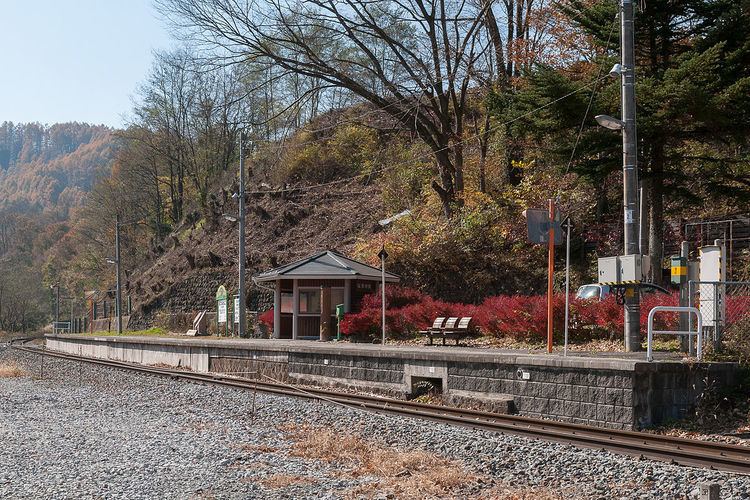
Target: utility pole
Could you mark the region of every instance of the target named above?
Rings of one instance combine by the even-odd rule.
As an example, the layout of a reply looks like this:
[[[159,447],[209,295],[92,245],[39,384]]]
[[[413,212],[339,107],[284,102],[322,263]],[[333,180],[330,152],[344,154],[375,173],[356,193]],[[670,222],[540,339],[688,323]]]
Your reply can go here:
[[[238,194],[239,206],[239,224],[238,267],[239,271],[238,282],[239,314],[238,335],[241,339],[246,336],[245,284],[245,187],[244,148],[244,143],[247,139],[244,132],[240,132],[239,190]]]
[[[621,74],[623,160],[624,220],[624,255],[640,255],[638,235],[639,222],[638,187],[635,85],[634,28],[634,0],[621,0],[620,6],[621,32],[621,59],[622,69]],[[626,352],[634,352],[640,350],[640,298],[637,286],[628,285],[625,291],[624,318]],[[661,263],[655,263],[659,268]]]
[[[115,249],[116,282],[116,295],[115,302],[116,300],[117,328],[117,334],[122,335],[122,321],[121,298],[121,269],[120,238],[120,232],[121,220],[119,212],[116,216]]]
[[[55,325],[53,330],[56,334],[59,327],[59,315],[60,293],[60,286],[57,282],[54,286],[56,291],[55,300]]]

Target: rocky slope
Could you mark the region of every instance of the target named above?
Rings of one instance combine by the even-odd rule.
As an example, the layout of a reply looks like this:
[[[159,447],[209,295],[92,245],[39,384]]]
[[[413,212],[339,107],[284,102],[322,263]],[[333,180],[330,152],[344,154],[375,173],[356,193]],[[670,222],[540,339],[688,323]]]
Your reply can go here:
[[[377,221],[385,213],[378,187],[355,181],[314,189],[299,188],[283,192],[249,194],[247,200],[247,228],[246,232],[247,282],[250,286],[247,304],[250,310],[264,310],[270,306],[268,291],[255,287],[250,278],[254,274],[324,249],[335,249],[349,254],[358,238],[377,231]],[[224,192],[212,201],[212,215],[175,232],[158,251],[163,252],[147,266],[129,277],[126,286],[132,298],[134,311],[130,327],[134,328],[152,325],[159,311],[188,312],[213,308],[216,289],[223,283],[231,294],[237,290],[237,225],[221,216],[237,213],[237,203]]]

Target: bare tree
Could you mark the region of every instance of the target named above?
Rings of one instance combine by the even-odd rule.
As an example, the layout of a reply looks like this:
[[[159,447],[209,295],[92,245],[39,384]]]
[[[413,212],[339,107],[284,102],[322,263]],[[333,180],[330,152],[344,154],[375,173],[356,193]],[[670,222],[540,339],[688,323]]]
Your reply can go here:
[[[446,217],[451,215],[451,205],[459,199],[464,186],[463,172],[467,95],[477,82],[476,75],[487,69],[482,66],[484,52],[492,47],[482,27],[484,15],[491,4],[476,4],[459,0],[306,0],[301,2],[240,0],[156,0],[160,9],[184,35],[212,52],[213,60],[226,64],[246,62],[269,65],[343,89],[376,106],[396,119],[403,128],[416,134],[431,150],[436,163],[440,181],[433,181],[433,187],[441,199]]]

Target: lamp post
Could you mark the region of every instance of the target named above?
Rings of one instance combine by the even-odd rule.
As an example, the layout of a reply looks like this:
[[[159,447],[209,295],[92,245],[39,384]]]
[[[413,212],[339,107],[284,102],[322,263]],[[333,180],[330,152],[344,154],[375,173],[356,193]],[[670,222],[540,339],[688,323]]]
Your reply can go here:
[[[621,64],[615,64],[609,74],[614,78],[621,77],[621,104],[622,120],[605,115],[595,116],[596,121],[605,128],[622,131],[623,155],[624,255],[640,254],[640,245],[638,232],[640,216],[638,202],[637,138],[636,129],[635,83],[634,28],[634,0],[620,0],[621,40]],[[625,290],[624,321],[625,351],[632,352],[640,350],[640,299],[637,287],[629,284]]]
[[[385,274],[385,262],[389,254],[386,252],[383,239],[382,248],[378,255],[381,261],[381,302],[382,316],[381,320],[382,328],[382,345],[385,345],[386,337],[386,302],[385,287],[386,283]],[[399,219],[412,213],[408,209],[385,219],[379,220],[378,224],[382,227],[384,232],[387,226]]]
[[[381,301],[382,317],[381,321],[382,329],[382,345],[385,345],[386,339],[386,304],[385,283],[386,285],[385,276],[385,262],[388,256],[386,251],[384,245],[378,255],[381,261]]]
[[[572,225],[570,217],[567,217],[562,227],[566,230],[566,259],[565,282],[565,313],[564,336],[564,356],[567,356],[568,351],[569,333],[569,304],[570,294],[569,290],[570,278],[570,241]]]

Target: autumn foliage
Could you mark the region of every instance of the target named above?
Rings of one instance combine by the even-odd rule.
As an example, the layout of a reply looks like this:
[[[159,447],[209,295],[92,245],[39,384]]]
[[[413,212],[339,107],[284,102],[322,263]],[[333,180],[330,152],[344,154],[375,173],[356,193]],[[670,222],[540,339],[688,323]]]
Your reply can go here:
[[[404,336],[429,327],[436,317],[471,316],[481,333],[488,336],[526,341],[543,340],[546,336],[546,297],[542,295],[503,295],[489,297],[479,304],[468,304],[444,302],[412,289],[394,286],[387,288],[387,301],[389,305],[386,315],[387,328],[391,335]],[[609,338],[623,329],[623,307],[616,303],[614,296],[610,296],[602,302],[571,298],[569,331],[570,339]],[[341,332],[347,335],[374,336],[380,331],[381,303],[379,293],[364,297],[361,312],[347,315],[341,323]],[[646,322],[648,313],[655,305],[677,305],[677,296],[655,295],[644,296],[641,309],[642,325]],[[556,336],[563,336],[565,294],[555,294],[553,298],[554,310],[554,332]],[[676,327],[676,317],[665,314],[657,317],[657,329],[667,329]]]

